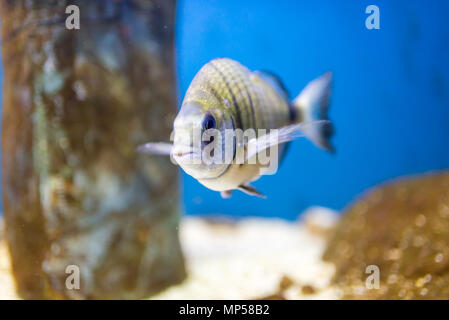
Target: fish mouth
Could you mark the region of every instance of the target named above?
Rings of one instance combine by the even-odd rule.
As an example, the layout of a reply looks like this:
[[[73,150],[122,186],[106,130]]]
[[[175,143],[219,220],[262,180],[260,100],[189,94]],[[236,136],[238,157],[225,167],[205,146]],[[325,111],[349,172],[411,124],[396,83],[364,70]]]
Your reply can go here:
[[[176,152],[175,151],[174,156],[180,158],[190,155],[192,155],[195,153],[192,151],[188,151],[190,152]]]
[[[173,154],[173,158],[175,162],[181,165],[187,165],[200,164],[201,160],[197,157],[195,152],[191,151],[188,151],[184,152],[174,152]]]
[[[180,159],[182,158],[193,157],[196,155],[200,154],[200,151],[198,151],[191,147],[186,147],[184,148],[177,148],[177,150],[173,150],[172,153],[172,155],[176,158]]]

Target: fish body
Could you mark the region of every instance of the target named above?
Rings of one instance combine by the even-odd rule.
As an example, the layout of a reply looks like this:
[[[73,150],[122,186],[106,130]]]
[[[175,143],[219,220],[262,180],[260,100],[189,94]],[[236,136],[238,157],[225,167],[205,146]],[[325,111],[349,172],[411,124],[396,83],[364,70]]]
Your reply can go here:
[[[298,136],[298,132],[309,138],[317,145],[325,149],[332,150],[329,140],[333,130],[327,118],[327,109],[330,90],[331,75],[328,73],[310,83],[294,101],[289,100],[288,94],[280,80],[274,75],[259,71],[251,71],[238,62],[227,58],[217,58],[204,65],[192,81],[186,93],[180,110],[174,122],[174,141],[171,151],[174,160],[188,173],[209,189],[222,192],[222,196],[229,196],[233,190],[238,189],[252,195],[262,195],[248,183],[257,180],[266,168],[266,163],[236,162],[240,150],[244,155],[253,143],[260,150],[266,149],[266,145],[278,147],[276,157],[281,158],[287,142]],[[221,146],[218,159],[225,159],[224,153],[231,155],[227,160],[204,163],[201,159],[202,152],[211,143]],[[192,131],[205,133],[213,129],[220,134],[210,141],[195,141]],[[256,138],[245,141],[245,136],[238,135],[232,141],[224,138],[227,132],[255,132]],[[260,129],[267,133],[263,137],[257,136]],[[280,133],[275,135],[268,133],[273,129],[277,129]],[[250,158],[255,157],[260,153],[256,152]],[[154,148],[149,143],[147,149]],[[193,164],[192,159],[198,160]],[[273,137],[277,139],[275,143]]]
[[[285,95],[278,87],[266,81],[269,76],[259,72],[252,72],[236,61],[225,58],[219,58],[211,61],[202,67],[193,80],[187,91],[181,108],[186,105],[192,102],[198,102],[203,110],[212,112],[216,109],[220,109],[231,114],[236,128],[244,129],[255,128],[261,128],[270,129],[279,128],[290,123],[290,107]]]

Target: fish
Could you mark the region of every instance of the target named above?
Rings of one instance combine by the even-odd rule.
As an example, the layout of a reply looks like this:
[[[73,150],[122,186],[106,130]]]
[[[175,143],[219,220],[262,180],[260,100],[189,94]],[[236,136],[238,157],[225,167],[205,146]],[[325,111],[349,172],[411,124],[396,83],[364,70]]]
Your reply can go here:
[[[173,124],[172,143],[160,142],[149,142],[137,147],[138,152],[154,155],[167,155],[186,172],[207,188],[220,192],[223,198],[229,198],[234,190],[239,190],[247,194],[265,198],[266,196],[250,184],[264,175],[276,173],[278,164],[284,156],[289,142],[304,136],[318,147],[331,152],[335,151],[330,141],[335,129],[327,116],[332,82],[332,72],[327,72],[308,83],[296,98],[290,101],[288,91],[280,79],[273,73],[265,71],[251,71],[240,63],[230,58],[215,58],[204,65],[194,77],[185,95],[178,113]],[[269,160],[264,162],[256,158]]]

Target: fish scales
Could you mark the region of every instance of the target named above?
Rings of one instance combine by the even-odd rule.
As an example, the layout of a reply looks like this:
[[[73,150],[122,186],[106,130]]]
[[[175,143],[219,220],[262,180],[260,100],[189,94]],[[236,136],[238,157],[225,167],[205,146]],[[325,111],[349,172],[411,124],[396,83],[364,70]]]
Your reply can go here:
[[[253,90],[258,97],[259,102],[258,107],[258,112],[261,113],[265,122],[262,128],[269,129],[275,129],[287,125],[291,122],[290,115],[289,104],[281,94],[277,92],[273,87],[254,73],[251,76],[253,83]]]
[[[203,97],[202,102],[207,102],[207,96],[209,92],[214,92],[215,97],[223,101],[222,107],[229,109],[233,116],[236,123],[236,127],[244,130],[252,128],[255,129],[273,129],[288,124],[289,120],[289,109],[288,102],[267,83],[238,62],[225,58],[213,59],[199,71],[188,90],[186,97],[191,97],[196,101],[199,97]],[[210,103],[201,104],[207,109]],[[188,103],[192,99],[187,99],[183,103]]]

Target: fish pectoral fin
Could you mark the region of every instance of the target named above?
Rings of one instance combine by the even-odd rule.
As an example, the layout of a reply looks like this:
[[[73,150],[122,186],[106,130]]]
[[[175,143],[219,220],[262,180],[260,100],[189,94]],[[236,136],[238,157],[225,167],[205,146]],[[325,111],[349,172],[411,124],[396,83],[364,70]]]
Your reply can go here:
[[[244,184],[246,185],[240,185],[237,189],[249,195],[256,196],[263,198],[266,198],[266,196],[260,192],[255,188],[252,186],[248,184]]]
[[[245,159],[247,160],[254,156],[258,153],[273,146],[288,142],[301,137],[305,137],[317,144],[316,142],[319,138],[318,133],[322,131],[322,126],[330,126],[330,120],[317,120],[315,121],[308,121],[297,124],[288,125],[280,128],[271,130],[270,132],[258,138],[253,138],[247,142],[246,147],[248,151]]]
[[[151,142],[144,144],[137,147],[136,150],[137,152],[142,153],[153,155],[171,155],[171,153],[173,146],[171,143],[157,142]]]
[[[233,190],[228,190],[224,191],[221,191],[220,194],[223,199],[227,199],[231,197],[232,195]]]

